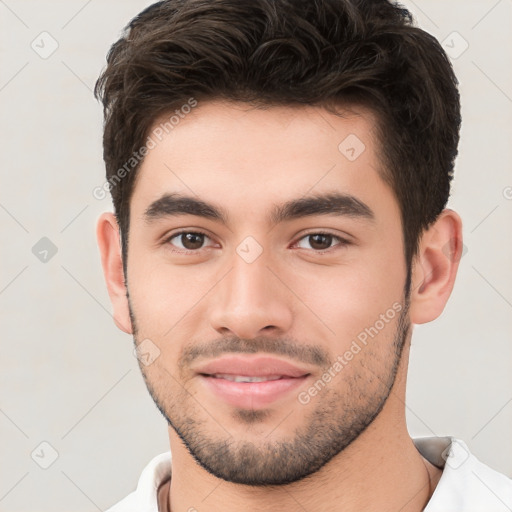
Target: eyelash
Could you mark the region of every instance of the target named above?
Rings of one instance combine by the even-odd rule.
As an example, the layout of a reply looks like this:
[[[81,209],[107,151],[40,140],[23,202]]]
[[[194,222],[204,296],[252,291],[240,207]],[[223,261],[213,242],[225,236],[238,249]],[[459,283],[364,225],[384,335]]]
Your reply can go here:
[[[330,236],[334,239],[338,240],[338,244],[327,249],[321,250],[317,250],[311,249],[314,253],[323,254],[328,252],[337,247],[342,248],[351,245],[351,242],[345,239],[326,231],[312,231],[314,232],[307,233],[297,240],[294,244],[295,245],[308,236],[319,235]],[[171,240],[183,234],[199,234],[211,239],[208,234],[200,230],[196,230],[192,231],[188,230],[181,230],[171,235],[164,240],[164,244],[170,244]],[[180,254],[197,254],[202,248],[195,250],[177,250],[173,248],[172,252]]]

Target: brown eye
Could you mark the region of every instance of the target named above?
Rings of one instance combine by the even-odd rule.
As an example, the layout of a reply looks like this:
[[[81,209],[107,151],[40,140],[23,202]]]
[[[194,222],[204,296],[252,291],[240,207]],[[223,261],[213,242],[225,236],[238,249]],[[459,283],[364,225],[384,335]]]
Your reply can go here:
[[[209,239],[206,234],[199,232],[190,232],[184,231],[175,234],[168,239],[167,241],[174,247],[188,251],[196,251],[202,248],[205,241],[205,239]]]
[[[349,242],[337,236],[327,233],[313,233],[307,235],[303,237],[299,240],[298,244],[299,248],[312,249],[315,251],[322,251],[327,250],[338,245],[342,247],[350,244]],[[308,248],[305,244],[304,246],[304,241],[307,241]],[[333,245],[333,241],[337,241],[338,243]]]
[[[204,235],[196,233],[186,233],[180,235],[182,244],[186,249],[190,250],[199,249],[202,245],[204,241]]]
[[[310,244],[314,249],[323,250],[328,249],[331,245],[333,237],[330,235],[319,234],[309,235]]]

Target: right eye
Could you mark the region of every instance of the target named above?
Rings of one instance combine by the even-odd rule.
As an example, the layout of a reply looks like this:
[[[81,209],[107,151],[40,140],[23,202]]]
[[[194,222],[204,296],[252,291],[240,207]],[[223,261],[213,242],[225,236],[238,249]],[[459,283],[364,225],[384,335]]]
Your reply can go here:
[[[205,239],[211,240],[205,233],[198,231],[189,231],[183,230],[173,234],[167,238],[165,242],[172,246],[182,250],[177,250],[173,252],[198,252],[202,247],[204,243]],[[176,238],[176,242],[172,241]]]

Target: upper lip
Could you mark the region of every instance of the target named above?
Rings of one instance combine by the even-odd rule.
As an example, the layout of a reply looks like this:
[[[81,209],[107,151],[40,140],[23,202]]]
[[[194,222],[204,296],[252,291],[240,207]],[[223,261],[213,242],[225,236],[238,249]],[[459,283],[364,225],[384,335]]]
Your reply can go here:
[[[217,374],[224,374],[255,377],[260,376],[262,377],[279,375],[285,377],[302,377],[311,373],[306,369],[300,368],[287,361],[267,356],[256,356],[247,357],[230,355],[219,358],[198,366],[195,370],[198,374],[212,375]]]

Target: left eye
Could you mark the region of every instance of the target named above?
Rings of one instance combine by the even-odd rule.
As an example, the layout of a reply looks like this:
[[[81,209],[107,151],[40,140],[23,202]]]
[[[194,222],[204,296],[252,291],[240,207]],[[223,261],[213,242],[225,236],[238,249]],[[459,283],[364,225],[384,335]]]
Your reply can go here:
[[[331,245],[334,240],[338,240],[340,242],[335,245],[347,245],[350,243],[345,240],[341,238],[331,234],[327,233],[311,233],[301,238],[297,245],[302,248],[311,248],[320,251],[329,249],[333,245]],[[300,245],[301,241],[308,241],[310,247],[305,247]]]

